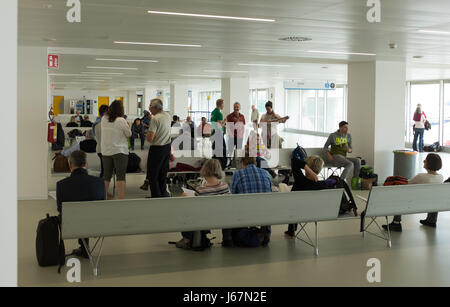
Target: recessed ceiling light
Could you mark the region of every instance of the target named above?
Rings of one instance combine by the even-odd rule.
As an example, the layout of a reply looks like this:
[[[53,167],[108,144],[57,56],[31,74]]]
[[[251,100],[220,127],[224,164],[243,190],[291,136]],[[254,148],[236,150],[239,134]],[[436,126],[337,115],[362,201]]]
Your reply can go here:
[[[158,63],[158,61],[156,60],[149,60],[131,59],[118,59],[100,58],[96,58],[97,61],[110,61],[127,62],[143,62],[154,63]]]
[[[424,57],[422,56],[413,56],[414,59],[421,59]]]
[[[153,11],[149,10],[148,13],[151,14],[171,15],[180,16],[198,17],[205,18],[221,19],[238,20],[248,21],[267,22],[274,22],[277,20],[271,19],[253,18],[247,17],[243,17],[225,16],[217,15],[197,14],[185,13],[173,12],[157,11]]]
[[[376,56],[376,54],[370,53],[361,53],[349,52],[331,51],[326,51],[314,50],[310,50],[306,52],[313,53],[329,54],[346,55],[354,55],[371,56]]]
[[[204,72],[219,73],[248,73],[248,71],[229,71],[213,70],[204,70]]]
[[[252,66],[269,67],[291,67],[291,65],[281,64],[267,64],[251,63],[241,63],[237,65],[244,66]]]
[[[288,41],[301,42],[312,41],[312,39],[311,38],[296,36],[288,36],[290,37],[279,38],[279,40]]]
[[[437,34],[450,35],[450,31],[446,31],[434,30],[418,30],[418,32],[422,33]]]
[[[185,44],[167,43],[158,43],[140,42],[130,42],[118,41],[114,41],[115,44],[122,44],[137,45],[141,45],[160,46],[179,47],[193,47],[198,48],[202,47],[201,45],[191,44]]]
[[[179,76],[186,77],[193,77],[208,78],[221,78],[221,76],[209,75],[181,75]]]
[[[120,70],[138,70],[138,68],[121,67],[103,67],[91,66],[87,66],[88,69],[103,69]]]
[[[54,38],[42,37],[44,38],[41,38],[42,41],[51,42],[53,42],[57,40]]]

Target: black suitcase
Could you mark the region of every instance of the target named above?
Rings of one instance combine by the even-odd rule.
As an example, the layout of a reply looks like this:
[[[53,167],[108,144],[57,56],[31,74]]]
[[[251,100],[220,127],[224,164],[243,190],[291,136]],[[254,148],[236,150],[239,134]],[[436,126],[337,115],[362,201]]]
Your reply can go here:
[[[64,243],[61,237],[60,218],[55,216],[51,217],[47,214],[46,218],[40,221],[37,228],[36,245],[36,255],[38,264],[43,267],[60,265],[59,266],[58,272],[61,266],[65,264],[65,250]]]

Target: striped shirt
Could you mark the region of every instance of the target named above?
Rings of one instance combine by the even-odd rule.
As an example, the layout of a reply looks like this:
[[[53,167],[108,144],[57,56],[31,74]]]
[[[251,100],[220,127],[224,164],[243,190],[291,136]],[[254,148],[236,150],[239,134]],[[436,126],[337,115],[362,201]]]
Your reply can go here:
[[[270,177],[269,173],[265,170],[258,168],[255,164],[250,164],[243,169],[238,171],[233,175],[232,182],[232,194],[258,193],[263,193],[272,192],[272,186]]]
[[[229,194],[230,192],[228,184],[224,183],[219,183],[218,185],[212,186],[201,186],[196,188],[195,191],[195,195],[198,196],[218,195]]]

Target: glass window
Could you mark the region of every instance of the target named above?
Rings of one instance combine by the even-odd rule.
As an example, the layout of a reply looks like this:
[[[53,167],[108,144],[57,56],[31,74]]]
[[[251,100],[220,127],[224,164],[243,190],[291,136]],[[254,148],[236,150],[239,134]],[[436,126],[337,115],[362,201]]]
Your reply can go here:
[[[443,145],[446,146],[450,147],[450,83],[445,83],[444,88],[444,121],[443,126],[444,124],[443,135]]]
[[[301,117],[301,126],[303,130],[313,131],[315,130],[316,96],[316,91],[312,90],[302,90]]]
[[[326,112],[326,122],[325,126],[326,132],[332,132],[336,130],[340,121],[344,120],[344,88],[337,88],[331,91],[327,91]]]
[[[287,113],[291,119],[287,121],[287,127],[293,129],[300,129],[300,93],[302,93],[298,90],[286,90],[286,100],[287,108],[286,106]]]
[[[322,132],[326,131],[324,130],[325,124],[325,91],[318,91],[317,98],[317,102],[316,127],[316,131]]]
[[[440,86],[439,82],[434,84],[411,84],[411,94],[410,113],[412,119],[412,115],[415,111],[418,104],[422,104],[422,109],[426,116],[428,120],[432,126],[431,130],[425,132],[424,137],[424,143],[429,144],[439,141],[440,115]],[[410,132],[412,135],[412,127],[415,122],[411,122]]]

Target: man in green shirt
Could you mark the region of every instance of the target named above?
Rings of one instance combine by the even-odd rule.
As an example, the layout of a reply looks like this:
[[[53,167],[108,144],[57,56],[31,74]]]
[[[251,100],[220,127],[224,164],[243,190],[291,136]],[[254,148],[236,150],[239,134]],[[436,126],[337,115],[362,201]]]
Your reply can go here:
[[[223,170],[226,166],[227,162],[226,151],[226,147],[224,138],[225,128],[225,122],[224,117],[221,110],[223,110],[224,104],[224,100],[219,98],[216,102],[216,108],[212,111],[211,115],[212,133],[211,138],[213,154],[213,158],[217,159],[221,164]],[[220,150],[220,142],[222,139],[222,150]],[[216,151],[216,142],[219,144]]]
[[[344,167],[344,170],[341,175],[341,179],[345,180],[350,174],[353,170],[354,177],[359,177],[361,166],[361,160],[358,158],[348,158],[346,153],[352,153],[352,139],[351,134],[348,133],[348,123],[344,121],[339,123],[339,129],[335,132],[330,134],[324,146],[324,150],[328,157],[329,162],[334,166],[339,167]],[[331,146],[331,149],[328,148]]]

